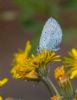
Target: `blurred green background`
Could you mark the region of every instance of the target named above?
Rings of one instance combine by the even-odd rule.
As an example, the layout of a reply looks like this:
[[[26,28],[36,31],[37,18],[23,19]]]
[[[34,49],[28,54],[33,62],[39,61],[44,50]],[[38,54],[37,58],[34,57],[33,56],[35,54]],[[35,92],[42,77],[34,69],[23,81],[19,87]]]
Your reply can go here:
[[[48,18],[52,16],[53,17],[59,22],[62,28],[63,32],[63,43],[67,45],[68,44],[72,46],[72,45],[77,47],[75,43],[73,43],[72,39],[73,41],[73,38],[76,43],[77,37],[77,0],[15,0],[14,4],[15,2],[15,4],[20,7],[20,14],[19,12],[20,17],[19,18],[23,28],[24,28],[25,31],[29,33],[32,38],[33,47],[37,48],[35,47],[37,47],[41,32],[43,28],[45,22]]]
[[[22,80],[16,80],[12,79],[12,77],[9,72],[12,67],[11,64],[13,56],[13,55],[19,48],[24,49],[26,41],[29,40],[31,40],[32,44],[32,52],[35,52],[37,47],[44,24],[49,17],[53,17],[54,18],[58,21],[61,26],[63,33],[63,38],[61,46],[61,50],[59,51],[61,55],[65,55],[68,50],[72,48],[77,48],[77,0],[0,0],[0,67],[0,75],[1,75],[0,79],[2,79],[4,77],[8,77],[9,79],[9,83],[4,86],[5,87],[0,88],[0,95],[2,95],[4,97],[9,97],[7,96],[14,97],[17,99],[21,98],[21,100],[49,100],[50,98],[50,94],[42,83],[40,83],[34,86],[34,83],[25,82]]]

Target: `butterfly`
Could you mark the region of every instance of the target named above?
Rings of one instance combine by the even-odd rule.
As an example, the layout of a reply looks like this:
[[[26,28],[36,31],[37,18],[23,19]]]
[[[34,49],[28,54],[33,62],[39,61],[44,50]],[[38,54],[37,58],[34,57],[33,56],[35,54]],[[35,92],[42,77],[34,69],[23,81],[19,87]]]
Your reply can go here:
[[[60,26],[56,20],[54,18],[50,17],[46,22],[42,31],[41,37],[40,38],[39,45],[37,49],[38,52],[40,52],[45,49],[46,50],[58,51],[60,48],[59,46],[62,40],[62,30]]]

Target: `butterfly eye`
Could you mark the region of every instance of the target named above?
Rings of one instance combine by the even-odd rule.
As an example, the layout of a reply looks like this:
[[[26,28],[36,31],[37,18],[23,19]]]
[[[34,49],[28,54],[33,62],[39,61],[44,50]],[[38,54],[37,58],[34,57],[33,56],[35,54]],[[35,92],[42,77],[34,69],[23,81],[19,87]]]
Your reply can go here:
[[[37,51],[39,51],[39,47],[38,46]]]

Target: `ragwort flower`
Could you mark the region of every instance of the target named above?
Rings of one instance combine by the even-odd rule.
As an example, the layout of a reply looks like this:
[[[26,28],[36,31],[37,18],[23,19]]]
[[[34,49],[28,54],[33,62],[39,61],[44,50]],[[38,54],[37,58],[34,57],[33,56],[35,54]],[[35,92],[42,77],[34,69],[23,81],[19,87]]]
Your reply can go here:
[[[3,100],[3,98],[4,97],[0,96],[0,100]]]
[[[26,45],[25,50],[16,54],[15,54],[14,58],[13,67],[11,71],[11,72],[13,76],[13,77],[17,79],[17,78],[28,79],[32,79],[30,80],[37,79],[38,79],[40,75],[39,74],[39,68],[40,70],[42,66],[42,69],[41,73],[42,71],[45,72],[42,70],[45,70],[43,67],[47,67],[46,66],[49,62],[56,61],[60,61],[60,56],[58,55],[56,55],[56,53],[52,51],[47,51],[45,50],[40,53],[38,53],[34,55],[32,54],[30,57],[29,54],[31,49],[31,45],[29,41],[28,41]]]
[[[77,78],[77,50],[76,49],[72,49],[69,53],[69,56],[71,57],[65,57],[64,62],[64,63],[68,69],[68,74],[69,74],[71,79],[75,78],[76,76]]]
[[[60,96],[54,96],[50,98],[52,99],[50,100],[62,100]]]
[[[28,58],[31,48],[31,46],[30,41],[27,41],[26,46],[24,51],[21,51],[15,54],[14,55],[14,59],[13,60],[15,64],[23,65],[24,64],[26,59]]]
[[[62,87],[63,86],[69,81],[69,78],[67,74],[65,72],[63,64],[62,66],[58,67],[54,70],[54,75],[56,79]]]

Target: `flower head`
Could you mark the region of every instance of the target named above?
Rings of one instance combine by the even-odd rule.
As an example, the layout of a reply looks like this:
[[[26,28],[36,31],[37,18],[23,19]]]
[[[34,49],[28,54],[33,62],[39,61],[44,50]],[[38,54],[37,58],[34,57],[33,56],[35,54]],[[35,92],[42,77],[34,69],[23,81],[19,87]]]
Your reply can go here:
[[[26,46],[24,51],[22,51],[22,50],[14,55],[14,59],[13,60],[15,64],[23,65],[24,64],[26,59],[28,58],[31,48],[31,46],[30,41],[27,41]]]
[[[58,81],[61,86],[63,86],[68,82],[69,78],[67,74],[65,72],[63,64],[62,66],[58,67],[54,70],[54,75],[55,77]]]
[[[38,79],[40,75],[39,74],[39,69],[41,69],[42,71],[41,72],[47,71],[45,69],[47,64],[50,62],[55,61],[60,61],[60,56],[58,55],[56,55],[56,53],[52,51],[47,51],[45,50],[40,53],[36,53],[35,55],[31,54],[33,55],[29,56],[29,53],[31,49],[31,45],[30,42],[27,42],[25,49],[25,50],[16,54],[15,54],[14,58],[13,67],[11,71],[11,72],[13,75],[13,77],[17,79],[17,78],[28,79],[29,81],[29,79],[33,80],[34,79]],[[42,69],[41,68],[42,66]]]
[[[43,50],[41,53],[37,54],[38,60],[39,58],[40,63],[42,63],[46,64],[53,61],[61,61],[60,56],[58,55],[56,55],[56,53],[52,51]]]
[[[14,66],[11,71],[11,72],[13,75],[13,77],[17,79],[18,78],[24,78],[22,79],[27,78],[25,76],[27,75],[28,77],[28,73],[29,74],[36,69],[35,68],[35,67],[30,66],[26,65],[24,66],[16,65],[18,66]]]
[[[51,97],[51,100],[61,100],[61,97],[59,96],[55,96]]]
[[[0,100],[3,100],[2,96],[0,96]]]
[[[71,57],[68,57],[64,58],[64,63],[68,69],[68,74],[69,74],[71,79],[74,79],[72,78],[77,77],[77,50],[76,49],[72,49],[69,53],[69,56]]]
[[[57,67],[54,71],[54,75],[57,80],[61,79],[60,78],[60,77],[65,76],[64,66],[60,66],[62,67]]]

